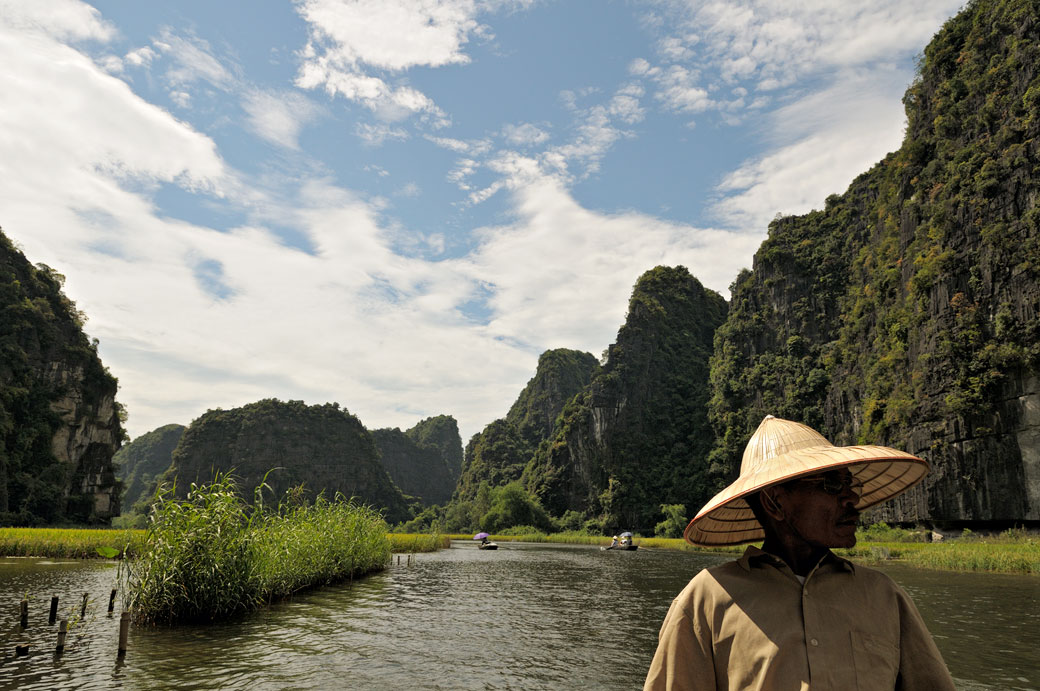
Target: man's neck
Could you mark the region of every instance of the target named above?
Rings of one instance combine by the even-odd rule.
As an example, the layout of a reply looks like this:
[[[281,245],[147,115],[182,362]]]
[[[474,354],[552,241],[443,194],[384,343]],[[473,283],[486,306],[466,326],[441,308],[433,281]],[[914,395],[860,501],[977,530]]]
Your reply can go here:
[[[778,539],[774,537],[767,537],[762,547],[763,551],[768,552],[784,561],[796,575],[806,577],[816,566],[829,550],[824,547],[818,547],[792,541]]]

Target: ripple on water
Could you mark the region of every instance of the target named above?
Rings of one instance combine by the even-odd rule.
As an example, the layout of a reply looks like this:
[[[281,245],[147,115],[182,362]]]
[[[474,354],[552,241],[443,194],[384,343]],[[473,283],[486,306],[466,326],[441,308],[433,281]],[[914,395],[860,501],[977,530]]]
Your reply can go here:
[[[207,626],[133,629],[125,665],[115,663],[117,621],[92,613],[62,661],[43,654],[0,664],[0,689],[96,688],[101,689],[450,689],[628,689],[640,687],[655,646],[658,628],[673,597],[699,569],[732,557],[646,550],[618,553],[576,546],[506,544],[496,552],[481,551],[468,544],[414,557],[411,565],[393,565],[386,571],[340,586],[321,589],[272,606],[237,622]],[[1040,613],[1039,579],[920,572],[896,566],[884,569],[910,591],[935,635],[961,690],[1038,689]],[[98,565],[23,563],[20,568],[0,561],[0,596],[13,600],[27,590],[44,613],[51,594],[61,591],[63,602],[75,602],[89,589],[93,601],[105,603],[116,572]],[[53,632],[43,625],[38,634],[50,644]],[[14,639],[7,636],[3,650],[12,650]]]

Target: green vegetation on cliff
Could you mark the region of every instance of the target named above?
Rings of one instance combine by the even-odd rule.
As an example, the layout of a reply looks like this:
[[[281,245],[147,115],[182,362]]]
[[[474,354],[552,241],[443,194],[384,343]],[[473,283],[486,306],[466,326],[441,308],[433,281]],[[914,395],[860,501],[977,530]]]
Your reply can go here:
[[[84,316],[61,290],[65,277],[43,264],[33,266],[2,232],[0,232],[0,524],[31,525],[67,522],[97,522],[107,520],[118,508],[118,490],[110,461],[123,435],[114,398],[118,384],[97,357],[97,342],[87,338],[82,329]],[[73,428],[84,430],[100,429],[81,444]],[[56,454],[55,438],[68,430],[69,444],[58,444],[62,457]]]
[[[525,485],[553,515],[561,517],[569,511],[579,512],[607,533],[626,528],[650,531],[662,519],[661,503],[695,505],[708,497],[718,480],[710,475],[704,461],[713,440],[706,412],[708,397],[708,363],[715,331],[725,318],[727,307],[723,297],[707,289],[682,266],[653,268],[638,279],[634,287],[625,324],[619,330],[616,342],[608,348],[607,360],[588,386],[565,407],[550,441],[542,445],[524,473]]]
[[[455,487],[455,480],[458,466],[457,461],[462,455],[462,446],[456,421],[452,417],[443,415],[424,420],[404,433],[399,428],[372,430],[372,438],[380,454],[380,462],[396,485],[407,495],[418,497],[425,505],[442,504],[449,500]]]
[[[117,477],[122,481],[124,488],[122,504],[124,512],[134,511],[143,514],[148,513],[145,504],[149,502],[154,491],[157,480],[171,465],[173,452],[186,428],[178,424],[169,424],[141,435],[122,447],[112,459],[116,466]]]
[[[191,482],[203,483],[217,472],[232,472],[242,490],[248,493],[265,481],[277,497],[291,488],[302,485],[306,491],[331,497],[338,493],[385,512],[388,522],[405,520],[409,514],[404,496],[379,463],[377,450],[371,435],[357,418],[335,403],[309,406],[300,401],[281,402],[275,399],[266,399],[236,409],[209,411],[188,426],[173,454],[173,464],[162,479],[166,482],[176,481],[178,496],[184,496]]]
[[[774,221],[750,271],[740,274],[733,286],[729,319],[719,330],[712,365],[711,417],[719,440],[711,458],[715,468],[735,473],[744,441],[766,413],[805,421],[838,443],[882,443],[902,447],[927,458],[934,467],[925,485],[884,510],[893,520],[1040,519],[1040,496],[1030,496],[1019,437],[1026,398],[1040,396],[1040,210],[1037,182],[1040,176],[1040,4],[1034,0],[977,0],[948,22],[925,50],[917,79],[906,93],[907,133],[901,149],[855,180],[845,194],[828,197],[824,210]]]
[[[481,486],[498,487],[520,479],[526,465],[542,442],[551,436],[554,424],[566,404],[591,381],[599,366],[594,356],[589,353],[566,349],[556,349],[544,352],[540,357],[535,375],[528,382],[504,418],[491,422],[483,431],[472,438],[466,448],[463,467],[454,498],[459,501],[471,501],[475,499]]]

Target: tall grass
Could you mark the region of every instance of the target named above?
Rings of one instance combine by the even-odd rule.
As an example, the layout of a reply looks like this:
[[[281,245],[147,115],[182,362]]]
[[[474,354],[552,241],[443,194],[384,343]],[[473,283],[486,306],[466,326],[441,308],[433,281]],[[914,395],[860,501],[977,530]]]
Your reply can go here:
[[[117,550],[120,557],[138,555],[147,533],[142,530],[84,529],[46,528],[0,528],[0,556],[8,556],[89,559],[101,558],[98,548],[113,548]]]
[[[447,535],[418,533],[391,533],[386,536],[390,540],[392,552],[412,553],[433,552],[442,549],[450,548],[451,537]]]
[[[176,500],[170,488],[159,493],[153,506],[145,547],[141,557],[129,563],[125,575],[128,603],[136,622],[165,624],[221,620],[248,612],[267,602],[307,588],[350,578],[383,568],[389,562],[391,547],[385,522],[377,512],[337,497],[333,502],[320,497],[313,503],[302,503],[290,495],[275,509],[265,508],[258,498],[251,506],[238,497],[231,477],[222,474],[207,486],[193,485],[185,500]]]

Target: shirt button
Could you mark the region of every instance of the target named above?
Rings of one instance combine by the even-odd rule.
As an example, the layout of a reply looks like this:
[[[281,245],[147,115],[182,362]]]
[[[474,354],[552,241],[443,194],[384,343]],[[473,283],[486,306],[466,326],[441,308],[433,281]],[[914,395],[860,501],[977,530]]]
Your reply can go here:
[[[819,645],[819,644],[817,639],[814,638],[810,640],[811,645],[814,646],[814,647]]]

